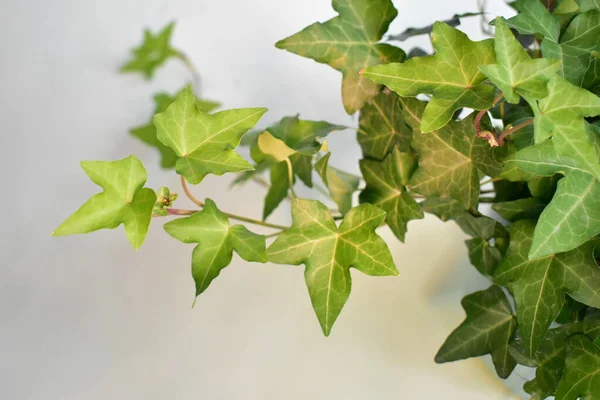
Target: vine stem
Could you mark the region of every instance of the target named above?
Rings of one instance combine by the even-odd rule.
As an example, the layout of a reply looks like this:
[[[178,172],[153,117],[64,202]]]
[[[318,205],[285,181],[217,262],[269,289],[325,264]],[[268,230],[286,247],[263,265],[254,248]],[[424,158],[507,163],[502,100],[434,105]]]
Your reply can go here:
[[[511,134],[520,130],[534,123],[534,119],[530,119],[522,123],[503,132],[498,138],[498,142],[499,146],[503,146],[505,144],[504,139]]]
[[[292,197],[295,198],[297,197],[294,188],[294,177],[293,166],[290,159],[286,157],[285,160],[287,166],[288,178],[289,187]]]
[[[478,137],[487,139],[487,136],[482,135],[481,124],[481,122],[482,118],[486,115],[490,108],[491,108],[495,106],[501,101],[503,97],[503,96],[502,92],[494,99],[492,107],[489,108],[484,110],[479,111],[475,118],[474,123],[475,128],[476,132],[476,136]]]
[[[191,74],[196,91],[199,96],[200,93],[201,81],[201,77],[199,71],[188,56],[184,52],[179,51],[176,56],[181,60]]]
[[[250,218],[229,213],[223,212],[224,215],[231,219],[249,223],[260,226],[276,229],[285,230],[290,228],[287,226],[279,225],[270,223],[263,221]],[[185,194],[192,202],[202,208],[206,205],[200,200],[195,197],[190,191],[187,184],[185,178],[181,175],[181,184]],[[173,209],[168,209],[167,212],[172,215],[190,215],[198,211],[184,210],[178,210],[172,213],[169,211]]]

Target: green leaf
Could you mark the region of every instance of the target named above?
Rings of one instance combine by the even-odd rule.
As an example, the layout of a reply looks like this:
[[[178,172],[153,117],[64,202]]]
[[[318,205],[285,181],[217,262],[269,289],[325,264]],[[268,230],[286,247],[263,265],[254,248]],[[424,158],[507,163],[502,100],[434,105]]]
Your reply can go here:
[[[357,132],[357,138],[365,157],[381,160],[397,145],[402,152],[410,152],[410,145],[412,138],[412,130],[408,128],[404,121],[404,116],[401,109],[399,96],[395,93],[390,91],[384,90],[366,104],[360,113],[359,128]]]
[[[477,206],[480,188],[480,182],[479,170],[489,176],[496,176],[501,170],[501,166],[494,158],[493,150],[486,141],[475,137],[474,118],[474,113],[460,121],[453,121],[438,131],[425,134],[415,131],[412,145],[418,154],[419,165],[410,182],[409,186],[412,191],[430,197],[451,197],[461,202],[466,210]],[[407,118],[407,122],[413,127],[420,122],[424,103],[415,99],[401,99]]]
[[[560,60],[546,59],[532,59],[514,36],[503,18],[499,17],[495,20],[496,32],[495,47],[498,64],[484,65],[479,68],[502,91],[505,98],[508,102],[515,104],[519,103],[521,96],[531,99],[540,99],[548,96],[547,83],[560,66]]]
[[[600,294],[597,290],[600,285],[600,272],[593,257],[593,251],[598,243],[590,242],[567,253],[555,254],[533,260],[528,258],[536,222],[523,220],[510,225],[510,244],[506,255],[496,270],[494,281],[501,285],[509,285],[514,296],[517,306],[517,317],[521,334],[529,358],[533,358],[552,321],[557,317],[565,301],[565,292],[581,303],[596,307],[600,306]]]
[[[580,10],[583,12],[591,10],[600,10],[600,0],[577,0],[579,4]]]
[[[543,4],[538,0],[519,0],[513,5],[520,13],[507,21],[508,25],[523,34],[539,34],[552,41],[558,42],[560,33],[560,26],[558,18],[549,12]]]
[[[192,253],[192,274],[196,284],[196,297],[205,291],[222,270],[230,264],[234,250],[246,261],[263,263],[267,261],[265,237],[251,232],[244,227],[239,225],[231,227],[227,216],[220,211],[212,200],[206,199],[205,206],[202,210],[188,217],[171,221],[164,225],[165,231],[175,238],[185,243],[193,243],[197,244]]]
[[[448,198],[429,197],[421,203],[421,206],[425,212],[430,213],[435,215],[443,221],[446,221],[450,219],[454,219],[458,216],[464,214],[466,210],[464,206],[461,203],[454,199]]]
[[[600,11],[593,10],[576,16],[570,23],[561,37],[560,42],[543,41],[541,47],[544,57],[550,57],[562,59],[562,65],[560,69],[560,75],[576,86],[592,89],[598,82],[595,76],[588,75],[597,73],[595,58],[590,54],[594,51],[600,51]]]
[[[520,199],[512,201],[496,203],[492,205],[492,209],[507,221],[515,222],[522,219],[537,219],[546,206],[546,203],[537,198],[531,197],[530,198]]]
[[[600,180],[600,161],[598,137],[587,128],[584,118],[600,115],[600,97],[580,88],[576,87],[560,77],[555,77],[549,84],[549,96],[535,104],[530,102],[535,114],[535,138],[536,144],[551,137],[558,152],[568,155],[576,159],[582,167]]]
[[[360,161],[360,167],[367,186],[361,193],[359,199],[361,203],[370,203],[383,209],[386,213],[386,221],[392,231],[400,240],[404,242],[408,221],[424,218],[424,214],[418,203],[407,192],[406,186],[416,166],[416,156],[411,153],[403,153],[395,146],[391,153],[382,161],[364,159]]]
[[[269,261],[280,264],[305,265],[305,278],[313,306],[325,335],[329,335],[332,327],[349,296],[351,288],[351,277],[349,269],[353,267],[368,275],[375,276],[394,276],[398,274],[387,245],[374,231],[385,220],[385,212],[370,204],[363,204],[354,208],[346,215],[338,228],[326,206],[315,200],[294,199],[292,203],[292,227],[278,236],[268,250]]]
[[[175,26],[175,22],[171,22],[161,30],[158,34],[154,34],[148,29],[144,30],[144,36],[143,41],[140,46],[132,50],[133,58],[121,67],[121,72],[141,72],[147,80],[152,78],[157,68],[161,66],[171,57],[178,57],[181,53],[177,50],[171,47],[170,42],[172,33]]]
[[[271,164],[270,169],[270,180],[271,184],[265,198],[263,210],[263,220],[266,220],[272,213],[288,195],[289,187],[290,183],[289,182],[288,167],[286,162],[282,160],[282,162]]]
[[[176,164],[176,172],[185,177],[187,181],[193,184],[199,184],[205,176],[209,174],[221,175],[228,172],[239,172],[253,169],[252,165],[235,152],[234,148],[237,147],[243,134],[253,127],[267,110],[263,108],[253,108],[226,110],[213,114],[205,114],[198,109],[192,89],[188,86],[177,95],[175,102],[168,107],[165,111],[154,116],[154,123],[157,129],[157,137],[164,144],[173,149],[179,158]]]
[[[585,321],[581,322],[568,324],[555,329],[550,330],[541,344],[535,356],[536,363],[537,367],[536,372],[536,378],[539,386],[543,391],[552,395],[556,393],[557,387],[564,370],[566,357],[566,346],[568,338],[577,334],[585,334],[589,339],[594,340],[600,336],[600,321]]]
[[[537,144],[523,149],[514,154],[505,161],[504,168],[500,176],[506,179],[513,181],[530,180],[542,176],[549,177],[559,173],[564,175],[572,172],[587,173],[579,165],[575,159],[567,154],[558,153],[554,145],[550,139]]]
[[[512,372],[516,366],[516,362],[509,351],[509,344],[515,332],[517,324],[512,312],[510,304],[502,290],[496,286],[492,286],[486,290],[476,292],[463,298],[461,303],[467,315],[465,320],[447,339],[436,355],[435,362],[440,363],[450,362],[468,358],[491,354],[498,375],[502,378],[507,378]]]
[[[324,121],[316,121],[302,120],[297,116],[284,118],[277,124],[266,129],[274,137],[281,140],[290,148],[302,154],[311,156],[317,153],[321,148],[323,144],[317,139],[323,139],[331,132],[343,130],[348,128],[340,125],[334,125]]]
[[[508,242],[508,233],[502,225],[492,218],[484,216],[475,217],[465,211],[454,218],[461,229],[473,238],[465,241],[468,249],[469,259],[472,265],[483,275],[489,277],[493,276],[494,272],[506,249]]]
[[[600,399],[600,348],[593,344],[591,340],[583,335],[577,335],[568,340],[568,347],[565,371],[559,383],[556,396],[556,400],[576,400],[580,398],[587,400],[596,400]]]
[[[81,161],[81,167],[93,182],[103,188],[103,192],[93,196],[65,221],[53,232],[53,236],[61,236],[86,233],[102,229],[113,229],[123,224],[127,238],[135,249],[139,249],[143,243],[146,236],[152,215],[152,211],[157,198],[153,190],[143,187],[147,178],[146,171],[140,161],[135,156],[130,156],[122,160],[114,161]]]
[[[590,175],[579,172],[572,172],[559,181],[557,191],[552,201],[541,214],[535,233],[529,257],[533,259],[574,249],[600,233],[600,183]]]
[[[441,128],[449,122],[457,110],[465,107],[481,110],[491,107],[495,96],[495,90],[492,86],[483,84],[487,77],[478,70],[480,66],[496,62],[493,40],[489,39],[479,42],[472,42],[464,33],[441,22],[435,22],[432,39],[436,54],[430,56],[413,58],[403,63],[395,63],[367,68],[362,75],[385,85],[403,97],[414,97],[423,93],[433,95],[423,114],[420,128],[421,132],[431,132]]]
[[[147,144],[158,149],[161,155],[161,167],[167,169],[174,168],[178,158],[174,151],[158,140],[157,135],[157,131],[151,120],[148,124],[134,128],[130,130],[131,134]],[[163,112],[175,101],[175,97],[167,93],[161,92],[154,95],[155,109],[153,115]],[[205,100],[197,99],[197,104],[198,108],[201,112],[208,113],[219,107],[219,103]]]
[[[531,395],[531,396],[530,400],[541,400],[545,399],[550,396],[550,395],[543,391],[539,386],[537,379],[533,379],[533,380],[526,382],[523,386],[523,390],[527,393]]]
[[[277,42],[276,47],[328,65],[343,73],[342,92],[344,107],[348,113],[352,114],[363,107],[367,100],[377,95],[380,87],[357,73],[362,69],[377,64],[402,61],[406,54],[400,49],[390,45],[379,42],[387,30],[391,22],[397,15],[397,11],[394,7],[391,0],[333,0],[332,6],[340,15],[322,23],[314,23],[303,30],[287,38]]]
[[[338,206],[339,211],[344,215],[349,212],[352,207],[352,201],[353,193],[356,192],[360,183],[360,178],[342,171],[328,165],[329,160],[331,153],[328,153],[315,164],[315,168],[328,189],[331,197]]]

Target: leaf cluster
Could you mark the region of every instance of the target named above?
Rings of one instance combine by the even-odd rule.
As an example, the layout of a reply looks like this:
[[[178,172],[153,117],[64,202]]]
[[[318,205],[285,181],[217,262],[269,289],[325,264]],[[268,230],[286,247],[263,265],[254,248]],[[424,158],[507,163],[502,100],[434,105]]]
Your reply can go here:
[[[190,84],[174,95],[156,94],[153,120],[130,133],[161,152],[161,166],[180,175],[184,192],[198,207],[197,211],[172,208],[177,196],[167,188],[145,189],[146,170],[134,155],[118,161],[84,161],[81,166],[92,181],[103,188],[56,229],[54,235],[66,235],[124,226],[127,237],[136,249],[142,245],[152,217],[177,217],[163,226],[168,235],[194,246],[190,264],[198,296],[208,288],[236,254],[248,262],[304,265],[304,278],[314,311],[325,335],[329,334],[351,293],[351,268],[371,276],[393,276],[399,274],[392,253],[377,232],[389,228],[399,241],[405,241],[410,221],[424,218],[425,213],[456,222],[467,237],[465,250],[471,263],[490,283],[489,287],[466,296],[461,303],[467,318],[446,338],[434,360],[443,363],[490,354],[499,377],[507,378],[518,364],[536,368],[536,377],[524,387],[536,400],[554,396],[559,400],[600,399],[600,250],[600,4],[595,0],[516,0],[516,17],[494,19],[495,37],[475,42],[457,28],[459,18],[478,14],[466,14],[423,28],[386,36],[387,29],[398,13],[391,0],[332,0],[337,17],[313,24],[277,43],[277,47],[327,65],[342,73],[342,104],[349,114],[359,113],[357,129],[325,121],[308,120],[293,114],[256,129],[266,108],[227,109],[212,113],[220,104],[200,99]],[[261,220],[220,211],[213,200],[196,200],[187,184],[197,185],[210,175],[236,174],[232,186],[254,182],[267,187]],[[149,76],[171,56],[191,63],[170,45],[173,23],[156,35],[146,30],[143,42],[122,70]],[[362,151],[359,176],[334,167],[336,149],[329,149],[328,135],[347,135],[353,129]],[[385,41],[430,32],[433,55],[417,49],[408,53]],[[266,221],[285,200],[291,202],[291,227]],[[320,200],[297,197],[297,185],[315,189]],[[267,235],[252,232],[248,225],[276,231]]]

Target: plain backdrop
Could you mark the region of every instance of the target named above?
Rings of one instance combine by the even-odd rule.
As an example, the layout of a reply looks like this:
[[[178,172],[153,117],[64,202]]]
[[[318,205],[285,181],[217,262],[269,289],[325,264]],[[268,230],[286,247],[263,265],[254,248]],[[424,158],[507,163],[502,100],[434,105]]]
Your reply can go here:
[[[0,398],[9,400],[192,399],[214,400],[304,399],[514,399],[528,371],[517,371],[505,386],[493,375],[487,358],[437,366],[432,359],[448,333],[464,319],[460,297],[489,285],[468,263],[463,234],[455,225],[432,218],[410,223],[406,244],[398,243],[385,228],[380,232],[388,241],[401,274],[396,278],[372,278],[353,271],[353,292],[329,338],[323,337],[310,304],[301,267],[249,264],[236,258],[192,308],[193,282],[189,271],[192,247],[169,238],[155,219],[145,244],[138,253],[129,246],[121,228],[82,236],[51,238],[52,230],[97,190],[79,167],[79,160],[112,160],[135,154],[147,165],[150,188],[168,185],[178,191],[178,176],[158,169],[158,153],[128,135],[128,128],[147,122],[153,109],[151,95],[157,91],[176,92],[191,76],[178,61],[169,62],[150,83],[135,75],[119,75],[117,69],[141,38],[143,27],[157,29],[173,19],[177,22],[173,45],[187,52],[202,73],[202,96],[222,102],[225,108],[265,106],[270,109],[259,125],[265,126],[288,114],[353,126],[358,122],[343,111],[340,93],[341,75],[331,68],[274,48],[274,43],[317,20],[323,21],[335,15],[328,0],[103,0],[2,0],[0,10],[0,108],[2,140],[1,172],[3,215],[0,226]],[[389,33],[477,9],[476,0],[395,0],[399,13]],[[193,189],[198,197],[213,197],[222,209],[258,218],[261,213],[264,189],[252,184],[228,192],[230,178],[209,179]],[[332,165],[357,173],[360,154],[352,129],[331,135]],[[489,1],[490,15],[512,13],[502,0]],[[482,38],[477,17],[462,24],[471,37]],[[273,222],[288,223],[289,207],[283,204],[273,217]],[[401,44],[407,50],[416,44],[430,48],[427,36]],[[316,196],[310,190],[302,189],[302,196]],[[189,206],[184,198],[178,206]]]

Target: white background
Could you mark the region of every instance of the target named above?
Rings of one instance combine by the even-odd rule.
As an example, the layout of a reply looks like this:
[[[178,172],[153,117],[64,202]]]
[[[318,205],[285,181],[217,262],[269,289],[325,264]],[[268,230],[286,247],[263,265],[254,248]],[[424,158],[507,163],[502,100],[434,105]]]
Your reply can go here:
[[[433,218],[410,223],[407,244],[398,243],[386,229],[381,233],[389,242],[401,274],[398,278],[370,278],[353,271],[353,292],[329,339],[323,337],[311,307],[301,267],[249,264],[235,259],[191,310],[194,289],[189,267],[192,248],[168,237],[155,219],[143,249],[135,253],[120,230],[54,239],[49,233],[97,189],[78,166],[80,159],[109,160],[135,154],[147,164],[150,187],[177,186],[177,176],[158,169],[158,154],[126,134],[129,128],[147,122],[153,107],[151,96],[156,90],[176,91],[190,76],[177,61],[171,61],[150,84],[135,75],[118,75],[117,69],[140,39],[143,27],[159,28],[170,20],[178,20],[173,44],[188,53],[203,74],[203,97],[221,101],[226,108],[265,106],[270,109],[260,126],[299,112],[302,117],[355,126],[357,122],[344,113],[340,97],[341,75],[328,67],[274,48],[273,43],[313,22],[335,16],[327,0],[134,0],[2,0],[0,15],[0,83],[2,150],[1,163],[3,216],[0,231],[0,398],[9,400],[52,399],[162,399],[274,399],[504,399],[516,396],[494,376],[485,359],[437,366],[432,359],[447,334],[465,317],[458,303],[463,295],[488,285],[468,263],[463,234],[451,223],[444,224]],[[396,33],[462,12],[476,10],[476,0],[396,0],[400,12],[389,33]],[[210,196],[225,210],[259,218],[264,190],[254,185],[227,192],[228,179],[208,179],[193,191],[200,197]],[[332,134],[333,164],[357,173],[359,153],[353,130]],[[489,6],[490,14],[511,14],[507,6],[499,0]],[[476,17],[462,25],[473,37],[481,38]],[[286,224],[289,210],[282,205],[272,220]],[[524,379],[514,374],[509,385],[519,389]],[[428,47],[427,37],[402,45],[407,49],[417,42]]]

